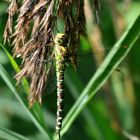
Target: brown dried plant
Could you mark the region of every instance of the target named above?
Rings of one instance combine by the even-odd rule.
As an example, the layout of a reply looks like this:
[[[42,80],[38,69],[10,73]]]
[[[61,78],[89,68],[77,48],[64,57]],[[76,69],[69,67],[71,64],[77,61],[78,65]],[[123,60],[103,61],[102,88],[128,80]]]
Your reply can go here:
[[[6,41],[12,38],[13,42],[12,44],[14,48],[14,56],[20,57],[22,60],[22,68],[20,72],[15,76],[18,84],[24,76],[31,79],[29,101],[29,105],[32,106],[36,100],[40,103],[42,102],[42,97],[43,91],[45,87],[48,75],[52,66],[50,61],[53,57],[53,52],[54,48],[53,43],[53,38],[56,34],[57,28],[60,23],[60,20],[64,22],[64,32],[67,36],[69,40],[69,46],[72,56],[72,62],[76,67],[77,59],[77,46],[80,34],[84,33],[85,29],[84,3],[84,0],[23,0],[22,3],[18,3],[18,0],[9,0],[10,5],[8,9],[8,19],[7,24],[5,28],[4,37]],[[16,25],[14,27],[13,18],[16,13],[17,17]],[[48,63],[44,63],[45,59]]]

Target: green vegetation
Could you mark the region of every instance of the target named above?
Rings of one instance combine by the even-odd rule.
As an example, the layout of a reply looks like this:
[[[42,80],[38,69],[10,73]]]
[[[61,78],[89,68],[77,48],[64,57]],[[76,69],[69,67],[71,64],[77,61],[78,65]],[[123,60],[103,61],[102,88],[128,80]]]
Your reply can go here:
[[[81,140],[119,140],[140,138],[140,110],[139,112],[140,104],[139,102],[140,98],[140,82],[139,78],[140,74],[140,69],[139,56],[140,50],[139,46],[140,42],[140,2],[136,0],[131,1],[122,1],[116,0],[112,2],[106,0],[99,5],[101,5],[99,25],[96,24],[95,17],[92,10],[92,1],[85,0],[85,18],[87,21],[85,30],[87,35],[80,36],[80,42],[78,48],[78,62],[76,71],[75,72],[71,66],[66,67],[65,80],[65,113],[61,132],[62,140],[80,139]],[[56,86],[54,82],[50,82],[48,89],[45,90],[42,97],[42,105],[31,100],[28,104],[29,87],[31,80],[24,78],[21,80],[21,84],[17,85],[14,77],[15,73],[19,72],[22,67],[20,67],[21,59],[14,57],[13,58],[12,43],[6,43],[4,46],[4,40],[3,35],[7,19],[6,11],[8,7],[7,3],[3,1],[0,1],[0,140],[6,139],[11,140],[56,140],[55,134],[56,110]],[[59,20],[61,28],[63,27],[63,21]],[[47,94],[49,89],[54,93]],[[30,109],[29,106],[33,103],[34,104]],[[16,20],[16,15],[13,19]]]

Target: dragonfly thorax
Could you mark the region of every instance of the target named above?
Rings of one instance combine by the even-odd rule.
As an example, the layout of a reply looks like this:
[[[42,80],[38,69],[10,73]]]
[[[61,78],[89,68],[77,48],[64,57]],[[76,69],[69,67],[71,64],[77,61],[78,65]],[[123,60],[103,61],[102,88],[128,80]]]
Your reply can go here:
[[[68,40],[65,34],[61,33],[59,33],[55,36],[54,43],[60,46],[67,47],[67,45],[66,45],[68,42]]]

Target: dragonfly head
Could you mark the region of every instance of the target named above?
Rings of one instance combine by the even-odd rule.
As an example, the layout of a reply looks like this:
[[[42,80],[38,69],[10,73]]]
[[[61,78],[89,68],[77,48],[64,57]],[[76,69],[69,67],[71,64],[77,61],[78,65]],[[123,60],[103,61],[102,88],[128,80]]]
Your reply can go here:
[[[66,47],[64,46],[68,46],[66,45],[68,42],[68,40],[65,34],[63,33],[58,33],[55,37],[54,41],[56,45],[60,45]]]

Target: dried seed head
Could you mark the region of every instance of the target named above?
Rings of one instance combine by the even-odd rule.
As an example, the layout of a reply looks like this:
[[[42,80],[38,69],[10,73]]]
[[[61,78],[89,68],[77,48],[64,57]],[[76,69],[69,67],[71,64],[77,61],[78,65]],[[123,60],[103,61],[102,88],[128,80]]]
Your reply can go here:
[[[49,63],[45,64],[43,60],[50,60],[53,55],[53,44],[52,46],[53,37],[56,31],[54,30],[56,29],[60,18],[64,21],[64,25],[65,33],[67,36],[69,44],[69,48],[72,55],[71,57],[71,61],[74,67],[76,67],[77,61],[77,49],[79,37],[82,32],[83,35],[85,28],[85,22],[84,13],[83,9],[84,5],[83,1],[79,0],[76,1],[72,0],[62,0],[58,1],[52,0],[24,0],[20,8],[17,5],[17,0],[9,0],[10,6],[8,12],[9,16],[5,30],[4,35],[5,39],[12,35],[13,41],[12,45],[14,46],[14,55],[22,58],[22,69],[15,77],[18,83],[19,83],[24,76],[30,79],[31,83],[30,88],[29,103],[31,107],[34,104],[36,100],[40,103],[42,102],[41,98],[44,90],[48,75],[50,72],[50,67],[51,67]],[[12,30],[13,22],[12,18],[15,13],[18,13],[17,24],[16,23],[14,34]],[[77,9],[74,15],[72,9]]]
[[[13,17],[17,12],[18,8],[17,4],[18,6],[17,1],[18,0],[8,0],[6,1],[10,2],[10,4],[7,13],[8,11],[8,18],[4,33],[4,42],[5,44],[7,38],[8,40],[9,42],[9,39],[11,36],[13,32]]]

